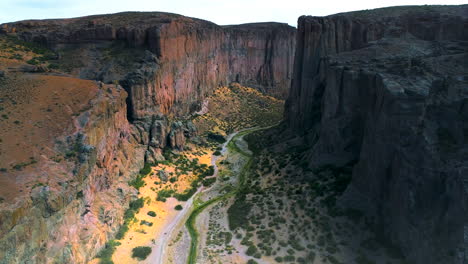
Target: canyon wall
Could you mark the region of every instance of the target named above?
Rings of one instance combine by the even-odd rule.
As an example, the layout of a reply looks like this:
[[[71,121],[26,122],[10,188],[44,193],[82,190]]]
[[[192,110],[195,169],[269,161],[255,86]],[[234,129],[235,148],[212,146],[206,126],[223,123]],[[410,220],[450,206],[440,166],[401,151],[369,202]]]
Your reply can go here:
[[[295,28],[279,23],[262,23],[233,26],[219,26],[210,22],[166,13],[129,13],[69,19],[24,21],[0,25],[0,35],[15,42],[41,53],[42,47],[52,50],[55,56],[45,58],[59,69],[53,73],[40,73],[49,71],[46,67],[26,66],[0,62],[1,78],[13,84],[8,88],[2,87],[7,99],[11,97],[11,112],[20,114],[23,119],[29,110],[36,114],[25,123],[31,128],[14,127],[20,134],[9,134],[8,129],[3,129],[0,135],[12,143],[0,141],[0,165],[2,172],[0,195],[0,263],[86,263],[112,238],[122,222],[123,214],[136,191],[128,185],[145,163],[163,159],[162,152],[164,148],[183,149],[186,139],[196,134],[196,129],[190,121],[182,121],[201,108],[205,97],[211,94],[217,87],[234,81],[248,85],[280,98],[285,98],[289,89],[295,44]],[[41,100],[31,95],[23,96],[23,92],[39,91]],[[41,79],[23,86],[16,81]],[[29,100],[22,108],[15,103],[19,101]],[[34,163],[28,163],[28,157],[34,153],[35,158]],[[16,139],[27,146],[12,145]],[[41,132],[44,136],[24,139]],[[11,154],[12,149],[19,149],[20,155]],[[81,87],[74,89],[76,83],[81,83]],[[56,102],[56,98],[63,98],[63,102]],[[16,171],[15,162],[21,165]],[[90,96],[78,96],[83,92]],[[27,68],[32,72],[23,72]]]
[[[74,73],[82,78],[101,80],[105,82],[120,81],[129,93],[130,118],[135,119],[143,119],[158,113],[178,116],[185,115],[199,109],[203,100],[214,88],[234,81],[246,85],[255,87],[280,98],[285,98],[289,89],[295,45],[295,28],[281,23],[262,23],[228,26],[219,26],[210,22],[166,13],[145,13],[130,12],[117,14],[58,20],[34,20],[3,24],[1,31],[15,34],[23,40],[39,43],[54,49],[63,57],[72,49],[76,60],[81,62],[72,66]],[[127,60],[129,65],[120,70],[114,61],[107,61],[102,50],[119,41],[125,43],[126,48],[132,48],[147,51]],[[129,64],[133,59],[135,64]]]
[[[50,105],[43,118],[37,114],[27,121],[44,125],[29,132],[29,134],[40,133],[42,128],[46,133],[52,133],[54,125],[59,125],[61,132],[50,137],[44,137],[39,141],[32,141],[21,138],[9,137],[9,141],[24,140],[30,145],[19,150],[13,155],[13,149],[8,150],[10,154],[0,160],[2,166],[6,167],[13,162],[18,161],[18,153],[34,157],[36,161],[22,168],[8,169],[2,175],[2,186],[0,194],[5,200],[0,205],[0,263],[85,263],[94,257],[107,240],[111,238],[122,223],[123,214],[129,203],[136,195],[136,190],[128,184],[142,166],[145,148],[138,144],[132,136],[132,128],[127,120],[126,101],[127,93],[120,87],[64,77],[20,75],[22,79],[39,78],[33,87],[46,81],[45,86],[41,86],[42,93],[51,92],[40,96],[59,98],[65,97],[64,107],[57,111]],[[40,105],[39,96],[25,98],[35,105]],[[86,100],[80,100],[78,94],[83,92],[91,94]],[[20,106],[16,111],[21,113],[29,110]],[[83,84],[76,90],[71,90],[77,83]],[[51,120],[51,124],[43,124],[45,119]],[[69,98],[70,92],[76,96]],[[17,92],[11,89],[10,95]],[[82,106],[77,109],[76,103]]]
[[[340,14],[327,17],[299,17],[296,53],[292,85],[285,109],[285,119],[290,135],[302,138],[304,143],[311,145],[308,156],[310,167],[316,167],[328,164],[343,164],[356,160],[352,181],[340,204],[364,210],[382,242],[399,247],[410,263],[466,263],[467,257],[464,239],[467,223],[467,166],[466,153],[468,149],[467,103],[468,99],[468,6],[459,6],[430,6],[389,8]]]

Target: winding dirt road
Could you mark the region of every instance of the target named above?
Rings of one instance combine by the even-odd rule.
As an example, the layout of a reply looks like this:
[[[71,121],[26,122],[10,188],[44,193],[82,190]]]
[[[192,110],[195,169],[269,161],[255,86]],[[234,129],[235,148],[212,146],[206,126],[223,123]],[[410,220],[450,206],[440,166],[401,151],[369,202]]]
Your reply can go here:
[[[185,204],[182,209],[177,215],[174,220],[164,227],[161,233],[163,234],[159,237],[155,238],[155,243],[152,247],[152,253],[148,257],[145,263],[152,264],[163,264],[165,252],[165,250],[171,237],[173,232],[176,230],[178,225],[183,223],[184,220],[188,215],[192,209],[193,201],[194,197],[199,193],[205,189],[202,185],[197,191]],[[211,164],[214,168],[214,172],[212,177],[217,177],[219,170],[215,162],[221,157],[219,156],[212,155],[211,160]],[[221,152],[223,156],[227,150],[227,146],[231,139],[243,130],[237,132],[230,134],[227,138],[226,142],[222,146]]]

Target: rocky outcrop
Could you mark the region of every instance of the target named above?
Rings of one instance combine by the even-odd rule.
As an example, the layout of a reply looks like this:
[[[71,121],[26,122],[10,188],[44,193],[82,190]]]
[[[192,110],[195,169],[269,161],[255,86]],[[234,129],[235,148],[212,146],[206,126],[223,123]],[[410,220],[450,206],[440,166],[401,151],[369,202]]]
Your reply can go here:
[[[127,103],[128,119],[138,127],[135,131],[138,142],[144,142],[148,147],[145,158],[151,162],[162,158],[161,151],[168,143],[172,148],[183,149],[186,133],[176,127],[177,123],[167,123],[162,116],[166,116],[173,120],[184,119],[201,108],[204,98],[219,86],[237,82],[254,87],[274,96],[285,98],[290,85],[295,44],[295,28],[279,23],[260,23],[230,26],[219,26],[210,22],[173,14],[153,12],[149,13],[128,12],[116,14],[57,20],[31,20],[5,24],[1,25],[0,32],[15,35],[24,41],[37,43],[54,50],[58,55],[57,65],[79,78],[98,80],[108,83],[120,83],[128,93]],[[156,124],[152,123],[155,119],[163,120]],[[159,125],[159,132],[154,131]]]
[[[136,142],[147,147],[145,154],[145,161],[148,163],[155,163],[159,160],[165,160],[162,154],[166,146],[176,150],[183,150],[185,145],[186,139],[192,138],[197,135],[196,128],[190,120],[182,121],[169,121],[165,115],[156,115],[150,120],[141,120],[134,123],[132,135]]]
[[[125,13],[59,20],[35,20],[4,24],[1,27],[3,32],[15,34],[24,40],[43,44],[57,51],[63,60],[67,57],[66,53],[73,49],[75,62],[69,66],[71,72],[83,78],[96,79],[108,82],[119,80],[129,93],[130,117],[134,119],[140,119],[157,114],[173,114],[177,116],[186,115],[199,109],[204,98],[216,87],[234,82],[256,87],[278,97],[285,98],[290,84],[295,43],[295,28],[279,23],[261,23],[222,27],[207,21],[171,14],[154,12],[150,13],[129,12]],[[121,53],[125,49],[132,55],[125,58],[125,65],[119,64],[118,59],[109,59],[109,54],[130,55]],[[114,52],[115,44],[126,43],[120,51]]]
[[[57,155],[50,158],[43,157],[37,164],[38,168],[33,171],[22,171],[17,180],[26,178],[32,183],[40,180],[39,174],[47,175],[46,181],[28,187],[20,194],[0,206],[0,263],[87,263],[114,234],[122,223],[123,214],[130,200],[136,196],[136,191],[127,184],[143,165],[143,157],[144,149],[131,137],[131,127],[126,118],[126,105],[125,101],[127,94],[122,88],[111,85],[101,85],[86,111],[76,114],[71,124],[73,133],[57,137],[53,147]],[[75,81],[72,77],[67,79],[70,84]],[[10,177],[6,174],[1,177]]]
[[[357,161],[353,171],[353,179],[341,201],[343,205],[356,207],[364,210],[383,241],[400,248],[410,263],[466,263],[467,259],[464,249],[464,226],[468,225],[467,210],[467,162],[464,154],[468,151],[467,117],[468,57],[468,6],[443,6],[399,7],[341,14],[325,17],[299,17],[296,53],[292,86],[286,105],[285,118],[290,135],[302,137],[304,144],[310,144],[309,157],[311,168],[327,164],[344,164],[350,161]]]

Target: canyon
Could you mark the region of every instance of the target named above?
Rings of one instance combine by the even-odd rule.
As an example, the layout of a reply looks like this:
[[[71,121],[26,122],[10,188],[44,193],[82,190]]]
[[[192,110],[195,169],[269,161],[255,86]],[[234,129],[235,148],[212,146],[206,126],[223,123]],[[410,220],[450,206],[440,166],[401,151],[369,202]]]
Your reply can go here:
[[[201,107],[204,99],[218,87],[235,81],[256,87],[281,98],[286,96],[291,76],[295,36],[295,28],[280,23],[263,23],[222,27],[206,21],[165,13],[129,13],[59,20],[24,21],[2,25],[1,30],[4,41],[2,63],[2,122],[1,163],[2,171],[1,214],[0,263],[23,263],[28,260],[37,263],[85,263],[92,259],[104,245],[118,230],[129,201],[136,198],[136,191],[126,183],[133,179],[145,162],[150,163],[162,158],[164,148],[183,149],[187,138],[195,136],[196,129],[187,118]],[[44,139],[34,132],[39,126],[43,130]],[[38,94],[32,97],[29,90],[32,84]],[[8,123],[23,132],[16,135]],[[46,60],[45,66],[37,66],[37,60]],[[35,110],[28,105],[43,106]],[[30,111],[34,113],[35,118],[29,119]],[[81,82],[77,90],[69,90]],[[80,92],[87,92],[87,96],[78,96]],[[17,80],[32,80],[26,84]],[[14,117],[22,120],[12,123]]]
[[[0,25],[0,263],[101,263],[135,262],[127,245],[135,246],[144,239],[150,246],[154,229],[150,209],[160,217],[177,204],[185,206],[178,216],[172,211],[168,214],[179,222],[165,240],[167,256],[150,256],[166,263],[184,263],[188,253],[189,263],[396,263],[467,263],[467,176],[465,154],[467,150],[468,48],[468,5],[455,6],[405,6],[353,12],[321,17],[301,16],[296,27],[274,22],[223,26],[199,19],[161,12],[130,12],[65,19],[27,20]],[[216,170],[214,183],[205,178],[213,159]],[[249,128],[249,132],[224,143],[226,136]],[[106,262],[103,249],[117,250],[115,255]],[[202,230],[197,243],[189,244],[196,230]],[[199,219],[188,219],[193,203]],[[141,201],[141,212],[134,211],[135,201]],[[190,202],[180,196],[197,193]],[[130,234],[122,238],[122,227],[130,229]],[[195,247],[197,254],[178,251]]]
[[[367,213],[371,223],[382,239],[400,247],[411,263],[466,263],[467,190],[464,153],[467,149],[466,138],[465,105],[467,101],[468,74],[468,6],[457,7],[441,6],[399,7],[369,11],[361,11],[324,17],[300,17],[298,23],[298,36],[292,86],[285,110],[285,121],[292,134],[302,138],[304,144],[311,146],[307,158],[311,168],[331,163],[336,164],[356,163],[352,172],[352,180],[341,201],[344,205],[360,208]]]

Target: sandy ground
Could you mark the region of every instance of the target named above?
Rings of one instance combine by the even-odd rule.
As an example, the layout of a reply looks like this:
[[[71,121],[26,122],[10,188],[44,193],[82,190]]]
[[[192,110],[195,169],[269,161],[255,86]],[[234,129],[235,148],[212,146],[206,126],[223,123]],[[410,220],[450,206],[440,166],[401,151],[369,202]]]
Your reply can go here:
[[[157,192],[162,189],[173,189],[182,192],[189,187],[190,183],[193,179],[193,175],[191,173],[187,175],[181,175],[175,183],[166,182],[162,183],[158,176],[158,171],[163,170],[168,174],[173,173],[175,169],[174,165],[167,165],[161,164],[152,168],[152,173],[144,179],[146,185],[140,188],[139,193],[139,197],[145,198],[145,204],[135,216],[137,220],[131,225],[129,230],[123,239],[118,241],[122,244],[117,247],[112,259],[116,264],[125,263],[163,263],[161,256],[164,255],[164,250],[175,226],[183,220],[190,210],[193,199],[190,199],[186,202],[180,202],[174,198],[167,198],[166,202],[156,201]],[[132,249],[138,246],[147,246],[152,247],[152,252],[148,257],[146,261],[142,262],[132,258]],[[192,156],[192,158],[198,158],[200,163],[209,164],[211,155],[205,154],[201,156]],[[140,225],[141,220],[144,220],[153,223],[153,226]],[[181,211],[174,210],[174,206],[181,204],[183,208]],[[150,210],[156,212],[156,217],[152,217],[147,214]]]
[[[184,225],[186,219],[191,211],[194,197],[197,197],[198,193],[204,190],[204,188],[200,187],[195,195],[192,196],[183,206],[183,210],[177,212],[175,216],[168,221],[161,223],[160,232],[156,233],[152,233],[156,236],[155,241],[152,246],[152,252],[144,263],[159,264],[165,263],[166,248],[168,247],[168,243],[171,237],[182,229]],[[217,177],[219,171],[218,167],[216,163],[220,156],[211,155],[210,164],[214,166],[214,173],[212,177]],[[223,154],[227,151],[227,143],[238,133],[232,133],[227,139],[226,143],[223,143],[221,153]],[[203,158],[199,158],[199,162],[202,163],[207,162],[206,157],[201,157]]]

